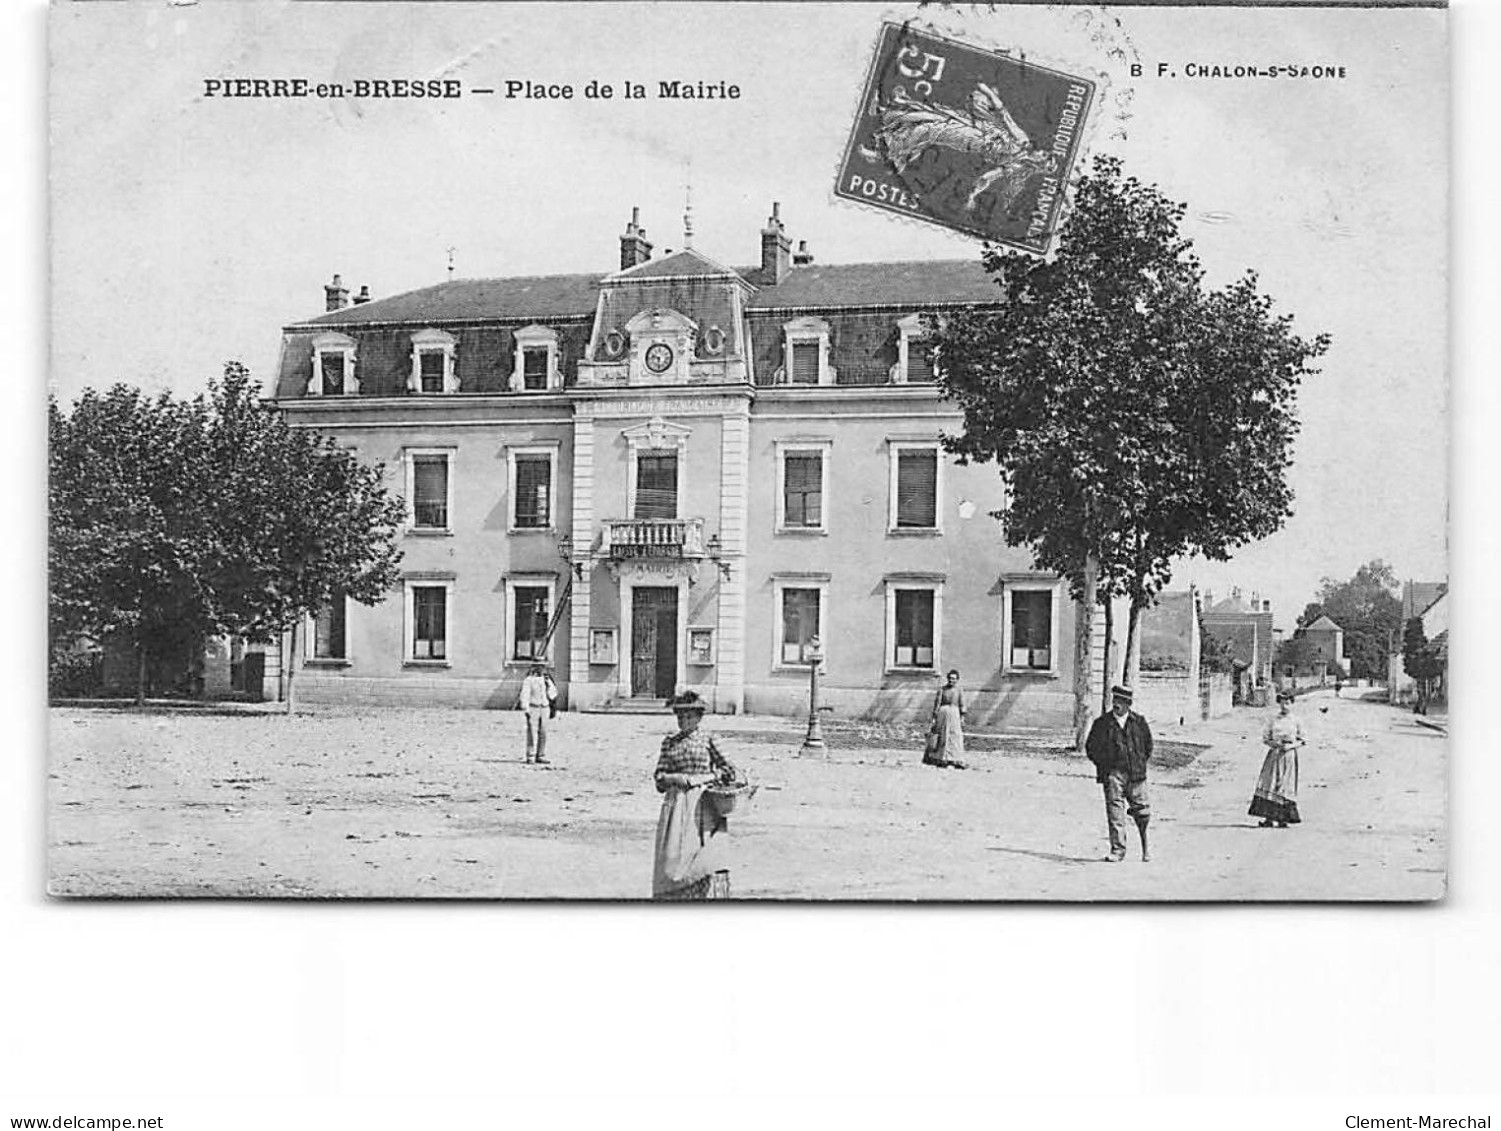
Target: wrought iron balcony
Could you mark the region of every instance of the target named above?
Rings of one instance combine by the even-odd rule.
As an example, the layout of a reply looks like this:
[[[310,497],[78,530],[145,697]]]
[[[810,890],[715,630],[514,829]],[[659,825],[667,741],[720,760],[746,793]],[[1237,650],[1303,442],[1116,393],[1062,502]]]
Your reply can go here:
[[[604,557],[612,559],[653,558],[704,558],[706,554],[702,518],[671,519],[651,518],[652,519],[606,520],[603,525],[602,552]]]

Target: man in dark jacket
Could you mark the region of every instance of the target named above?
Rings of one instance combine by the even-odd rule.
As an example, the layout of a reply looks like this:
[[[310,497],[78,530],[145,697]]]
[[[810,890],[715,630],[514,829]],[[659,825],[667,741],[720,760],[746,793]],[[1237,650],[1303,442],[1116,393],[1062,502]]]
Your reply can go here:
[[[1142,861],[1150,860],[1147,834],[1150,812],[1147,785],[1147,766],[1153,747],[1151,732],[1145,719],[1131,709],[1133,695],[1130,689],[1117,685],[1112,690],[1112,711],[1094,720],[1086,742],[1086,753],[1096,768],[1097,782],[1103,785],[1110,845],[1109,862],[1120,862],[1126,855],[1126,818],[1128,809],[1139,831]]]

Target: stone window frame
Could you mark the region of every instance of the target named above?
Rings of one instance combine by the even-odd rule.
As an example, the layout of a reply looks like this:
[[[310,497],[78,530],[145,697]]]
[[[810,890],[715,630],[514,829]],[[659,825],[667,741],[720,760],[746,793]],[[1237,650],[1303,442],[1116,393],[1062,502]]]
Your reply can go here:
[[[898,320],[896,324],[898,332],[898,359],[889,372],[889,381],[893,384],[909,384],[909,373],[910,351],[914,344],[930,341],[932,334],[925,322],[923,314],[915,312]],[[935,356],[932,363],[933,381],[937,381],[939,374],[939,367]],[[919,382],[925,385],[929,382]]]
[[[430,536],[452,535],[454,529],[454,487],[457,448],[451,447],[407,447],[402,450],[404,470],[407,533]],[[442,456],[446,462],[446,473],[445,524],[441,526],[419,526],[416,521],[415,504],[415,466],[417,458]]]
[[[1000,613],[1001,668],[1006,674],[1057,677],[1060,673],[1060,641],[1063,581],[1059,578],[1029,575],[1002,578],[1002,597]],[[1049,666],[1045,668],[1013,664],[1013,594],[1019,591],[1032,592],[1046,592],[1051,593],[1049,657]]]
[[[456,577],[452,573],[432,574],[413,573],[403,577],[403,667],[451,667],[455,654],[455,626],[458,620],[454,615],[454,592]],[[415,591],[419,588],[440,588],[444,590],[444,654],[442,658],[420,657],[416,655],[416,624]]]
[[[832,459],[833,439],[828,437],[806,438],[791,437],[774,441],[776,470],[775,497],[775,534],[828,535],[830,466]],[[815,526],[788,526],[786,519],[786,456],[791,455],[818,453],[821,457],[821,494],[820,523]]]
[[[829,639],[831,573],[797,573],[789,572],[772,575],[773,601],[771,670],[775,672],[807,673],[808,663],[787,661],[783,655],[784,605],[786,589],[809,589],[819,591],[818,638],[826,646]]]
[[[518,571],[505,574],[502,580],[505,592],[504,607],[504,626],[502,636],[504,643],[504,665],[509,666],[528,666],[535,663],[551,663],[557,641],[557,631],[547,643],[541,658],[517,658],[515,654],[516,641],[515,632],[519,622],[516,609],[517,588],[546,588],[548,593],[548,621],[557,614],[557,585],[558,579],[556,574],[536,571]]]
[[[883,668],[887,674],[914,673],[937,673],[942,671],[942,643],[944,578],[906,575],[889,575],[884,579],[885,623],[885,636]],[[932,634],[932,661],[930,665],[899,664],[896,659],[897,638],[896,629],[896,596],[899,591],[929,591],[933,593]]]
[[[692,430],[686,426],[670,422],[659,416],[644,423],[622,431],[628,450],[627,473],[627,518],[635,519],[638,472],[638,458],[643,455],[662,454],[673,454],[677,457],[675,490],[678,518],[683,518],[682,512],[688,441]]]
[[[411,337],[411,365],[406,384],[409,393],[431,396],[456,393],[460,391],[460,383],[456,370],[457,337],[445,331],[430,327],[414,332]],[[437,353],[443,357],[442,389],[438,392],[424,392],[422,388],[422,357]]]
[[[558,507],[558,488],[560,453],[560,442],[551,442],[508,446],[506,450],[509,497],[507,501],[507,534],[554,534],[559,530]],[[517,521],[517,459],[521,456],[545,456],[549,459],[548,522],[540,526],[518,526]]]
[[[560,345],[558,331],[540,324],[531,324],[513,332],[513,363],[508,385],[510,392],[546,392],[561,389],[563,384],[560,363]],[[545,389],[541,390],[528,390],[525,386],[525,355],[527,350],[545,349],[547,353],[547,368]]]
[[[818,376],[815,386],[827,386],[836,384],[837,371],[830,361],[831,351],[831,330],[829,322],[821,318],[809,315],[794,319],[783,324],[783,363],[775,379],[775,383],[789,386],[793,385],[793,345],[798,344],[817,344],[819,349],[818,362]]]
[[[896,536],[934,536],[943,534],[945,461],[942,443],[937,439],[907,439],[889,438],[888,444],[889,478],[888,503],[888,534]],[[930,527],[898,526],[899,480],[900,452],[932,449],[936,454],[934,492],[934,525]]]
[[[315,335],[311,343],[311,363],[312,369],[306,388],[307,396],[340,395],[346,396],[359,394],[359,383],[356,373],[357,343],[349,336],[331,331]],[[324,355],[336,355],[342,356],[344,367],[344,391],[340,394],[325,394],[322,388]]]

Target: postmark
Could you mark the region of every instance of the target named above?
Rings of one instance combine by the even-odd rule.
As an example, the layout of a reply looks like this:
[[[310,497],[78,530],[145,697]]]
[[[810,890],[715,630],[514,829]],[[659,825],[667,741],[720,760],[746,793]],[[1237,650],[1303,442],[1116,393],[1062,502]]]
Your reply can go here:
[[[838,174],[835,196],[1027,251],[1046,253],[1061,218],[1065,192],[1096,95],[1095,81],[895,22],[882,24],[856,117]]]

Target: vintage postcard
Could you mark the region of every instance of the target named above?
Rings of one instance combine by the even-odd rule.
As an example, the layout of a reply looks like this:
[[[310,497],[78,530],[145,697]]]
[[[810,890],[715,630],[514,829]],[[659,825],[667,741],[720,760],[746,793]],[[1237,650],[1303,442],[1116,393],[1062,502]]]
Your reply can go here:
[[[1418,901],[1442,898],[1447,878],[1448,12],[1441,5],[1318,6],[419,3],[60,3],[52,7],[48,886],[54,896],[839,901]]]

